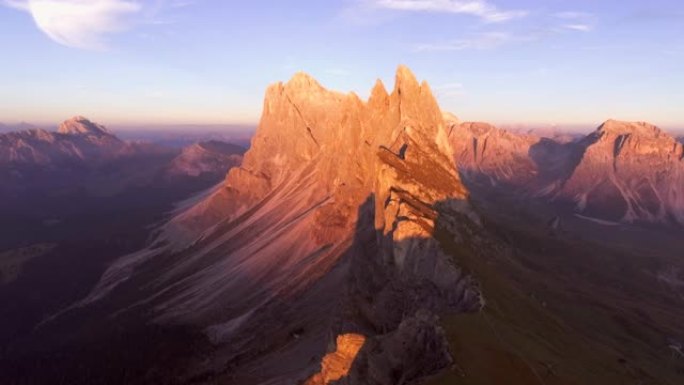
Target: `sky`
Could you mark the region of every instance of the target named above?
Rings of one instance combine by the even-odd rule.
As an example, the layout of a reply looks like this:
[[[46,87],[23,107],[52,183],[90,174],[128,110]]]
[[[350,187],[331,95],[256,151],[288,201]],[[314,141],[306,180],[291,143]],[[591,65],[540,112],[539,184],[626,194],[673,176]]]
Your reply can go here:
[[[648,121],[669,129],[684,129],[684,0],[395,0],[229,0],[0,0],[0,122],[11,123],[22,121],[51,125],[76,114],[109,125],[178,124],[257,124],[261,111],[264,92],[268,84],[289,79],[297,70],[312,74],[326,87],[367,97],[375,79],[381,78],[390,89],[397,65],[406,63],[420,79],[428,80],[443,109],[465,120],[487,121],[497,124],[594,126],[609,118]]]

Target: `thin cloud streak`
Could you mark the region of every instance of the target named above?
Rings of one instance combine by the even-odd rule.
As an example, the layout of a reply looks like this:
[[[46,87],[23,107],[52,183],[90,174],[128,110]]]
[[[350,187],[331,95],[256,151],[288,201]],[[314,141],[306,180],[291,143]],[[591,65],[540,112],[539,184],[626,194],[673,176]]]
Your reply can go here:
[[[568,30],[583,32],[589,32],[593,30],[596,22],[596,16],[590,13],[578,11],[568,11],[564,12],[559,12],[552,15],[556,18],[561,20],[566,23],[561,25],[561,28]]]
[[[563,25],[563,28],[576,31],[584,32],[588,32],[592,30],[593,28],[592,26],[585,24],[565,24],[567,25]]]
[[[444,43],[428,44],[421,44],[415,47],[415,51],[420,52],[460,51],[461,50],[481,50],[492,49],[513,41],[517,41],[530,40],[528,39],[517,38],[510,34],[503,32],[489,32],[476,35],[469,38],[459,39]]]
[[[594,28],[594,22],[595,16],[589,13],[581,12],[563,12],[544,16],[562,20],[562,23],[555,26],[540,28],[526,32],[495,31],[483,32],[466,37],[444,42],[432,43],[425,43],[414,46],[414,51],[419,52],[443,52],[469,50],[485,50],[494,49],[507,44],[533,42],[554,36],[568,31],[586,33],[591,32]]]
[[[502,10],[485,0],[372,0],[371,5],[377,8],[400,11],[415,12],[423,12],[446,13],[470,15],[479,17],[488,22],[502,22],[517,18],[525,17],[528,13],[526,10]]]

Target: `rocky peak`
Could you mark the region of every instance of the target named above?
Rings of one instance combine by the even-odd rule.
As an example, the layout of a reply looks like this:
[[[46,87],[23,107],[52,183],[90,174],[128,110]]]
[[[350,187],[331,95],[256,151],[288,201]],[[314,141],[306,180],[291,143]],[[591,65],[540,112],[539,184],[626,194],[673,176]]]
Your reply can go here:
[[[657,138],[668,135],[654,125],[644,122],[629,122],[610,119],[603,123],[597,130],[597,134],[613,136],[632,135],[647,138]]]
[[[455,169],[448,160],[451,152],[441,111],[427,83],[420,84],[407,67],[401,65],[396,72],[396,83],[392,93],[388,94],[382,82],[377,81],[367,102],[362,101],[354,93],[344,94],[327,90],[307,74],[299,73],[286,83],[278,83],[268,88],[264,103],[264,109],[259,127],[241,168],[233,169],[227,177],[226,186],[236,191],[249,190],[250,199],[258,199],[292,177],[291,173],[307,164],[315,163],[317,184],[320,189],[332,193],[342,184],[367,193],[372,192],[379,160],[375,152],[384,147],[397,155],[402,148],[410,153],[418,147],[440,160],[442,167]],[[353,198],[360,201],[366,197]]]
[[[181,263],[158,267],[156,281],[144,288],[158,305],[154,307],[160,321],[193,323],[206,328],[208,336],[216,343],[227,342],[234,357],[247,357],[253,353],[251,340],[276,341],[300,320],[308,320],[306,341],[315,341],[322,348],[330,343],[338,346],[304,377],[324,383],[348,369],[345,363],[362,343],[375,344],[412,368],[422,366],[412,358],[416,356],[440,359],[437,370],[449,366],[447,345],[434,314],[478,309],[483,304],[470,279],[445,255],[435,237],[438,218],[454,212],[453,218],[476,219],[469,208],[468,193],[457,173],[441,113],[427,83],[420,84],[406,67],[399,68],[393,92],[389,95],[378,81],[368,102],[353,94],[344,94],[326,90],[306,74],[297,74],[292,80],[269,87],[260,124],[241,166],[231,169],[222,188],[178,214],[160,235],[161,247],[128,256],[111,267],[84,303],[100,300],[119,284],[137,284],[129,278],[137,264],[166,253],[177,255]],[[385,379],[378,384],[397,383],[394,368],[369,355],[361,359]],[[297,358],[303,366],[313,367],[310,354]],[[423,343],[418,347],[405,343],[417,336]],[[281,298],[291,298],[284,313]],[[279,313],[277,324],[269,317]],[[259,353],[268,354],[270,346]]]
[[[382,108],[382,105],[387,106],[389,101],[389,94],[386,89],[383,83],[380,79],[377,79],[375,84],[371,92],[368,103],[371,108]]]
[[[563,197],[569,197],[577,201],[577,210],[611,220],[624,221],[668,222],[673,218],[680,223],[684,223],[684,200],[679,193],[684,175],[682,159],[684,155],[682,145],[671,136],[653,125],[643,122],[625,122],[608,120],[581,142],[584,147],[580,161],[572,175],[565,183],[561,192]],[[610,205],[601,203],[610,202]]]
[[[444,124],[442,113],[427,82],[424,81],[420,84],[411,71],[405,66],[399,66],[395,79],[395,87],[393,91],[392,96],[398,107],[400,112],[400,118],[404,120],[411,120],[420,121],[426,126],[434,127],[438,131]]]
[[[95,136],[108,135],[109,133],[105,127],[101,125],[92,122],[86,118],[81,116],[77,116],[63,122],[58,129],[58,134],[71,135],[90,135]]]
[[[625,122],[611,119],[602,124],[595,132],[587,137],[584,142],[588,145],[588,153],[597,152],[602,156],[615,157],[628,157],[632,156],[681,157],[682,148],[674,138],[654,125],[644,122]],[[602,148],[610,148],[611,152]]]
[[[294,74],[292,78],[287,82],[287,87],[291,88],[300,89],[316,88],[318,89],[323,88],[317,80],[307,73],[301,71]]]
[[[176,218],[170,228],[173,233],[179,225],[185,235],[196,236],[220,222],[231,221],[274,197],[284,196],[303,205],[317,203],[306,218],[312,221],[310,233],[317,247],[347,239],[357,225],[359,208],[370,199],[376,229],[393,242],[409,238],[431,239],[434,220],[437,216],[435,205],[442,202],[452,202],[451,208],[469,213],[467,202],[468,193],[460,179],[454,163],[442,113],[427,83],[420,84],[407,67],[397,69],[396,84],[389,95],[380,81],[376,82],[368,102],[364,102],[354,94],[343,94],[327,90],[307,75],[300,73],[288,82],[271,85],[266,94],[263,113],[259,126],[241,166],[230,169],[223,188],[204,202]]]

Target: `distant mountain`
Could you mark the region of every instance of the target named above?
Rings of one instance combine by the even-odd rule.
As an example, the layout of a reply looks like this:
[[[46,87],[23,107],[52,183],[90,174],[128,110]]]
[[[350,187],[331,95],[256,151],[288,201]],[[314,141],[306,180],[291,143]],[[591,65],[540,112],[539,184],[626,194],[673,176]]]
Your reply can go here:
[[[618,222],[673,223],[684,224],[684,196],[681,192],[684,181],[684,166],[681,143],[654,126],[646,123],[632,123],[609,120],[592,133],[576,141],[561,142],[532,135],[513,134],[483,123],[465,123],[452,125],[450,137],[455,153],[455,159],[462,173],[470,180],[495,186],[501,184],[512,186],[532,196],[544,197],[555,202],[572,204],[574,211],[580,214]]]
[[[592,127],[576,126],[568,126],[568,127],[552,125],[506,125],[499,127],[514,134],[541,137],[552,139],[555,141],[564,143],[578,139],[586,135],[586,132],[590,131]]]
[[[115,258],[144,247],[156,224],[166,220],[179,205],[208,190],[223,180],[228,169],[239,164],[243,149],[226,143],[213,142],[190,146],[184,150],[153,144],[121,140],[104,127],[81,117],[75,117],[61,124],[56,131],[32,130],[0,134],[0,308],[0,377],[3,383],[22,383],[6,379],[18,374],[13,364],[6,361],[11,357],[18,358],[21,354],[8,353],[7,345],[15,342],[18,349],[36,349],[51,343],[38,336],[27,337],[33,333],[40,334],[38,324],[45,319],[45,315],[57,312],[66,304],[77,300],[87,293]],[[51,383],[50,375],[39,374],[43,379],[34,383]],[[61,370],[70,365],[62,362]]]
[[[476,179],[487,182],[493,185],[501,183],[524,185],[532,182],[537,176],[537,166],[529,155],[530,147],[540,139],[529,135],[517,135],[485,123],[472,122],[456,123],[450,122],[449,131],[449,139],[453,148],[455,159],[462,174],[468,179]]]
[[[582,157],[572,175],[559,186],[559,190],[552,193],[555,199],[567,199],[575,203],[577,211],[586,215],[618,221],[632,222],[637,221],[666,223],[673,221],[684,225],[684,195],[682,191],[684,184],[684,152],[681,144],[672,137],[653,125],[641,122],[634,123],[609,120],[580,142],[583,148]]]
[[[242,154],[246,151],[243,147],[219,141],[209,141],[193,144],[184,148],[181,153],[173,160],[169,166],[168,172],[170,176],[179,175],[184,175],[196,177],[205,174],[210,174],[220,178],[226,174],[230,168],[241,165],[242,159]]]
[[[182,148],[199,142],[216,141],[233,143],[248,149],[250,145],[250,141],[254,133],[255,127],[250,125],[156,125],[152,126],[146,125],[140,126],[116,126],[111,129],[122,139],[132,141],[142,141],[161,145],[169,147]]]
[[[107,131],[104,127],[91,122],[84,117],[75,117],[62,123],[56,132],[51,132],[40,129],[36,129],[0,134],[0,165],[6,164],[25,165],[54,165],[67,162],[78,162],[111,159],[127,155],[131,155],[138,151],[138,146],[122,141]]]
[[[41,240],[41,234],[53,232],[42,223],[60,223],[66,218],[79,216],[83,207],[104,201],[111,207],[133,207],[138,201],[157,197],[155,203],[147,203],[151,208],[162,206],[169,211],[171,204],[187,198],[192,194],[208,188],[223,180],[227,171],[241,162],[242,147],[216,141],[192,145],[182,150],[148,143],[123,141],[102,126],[83,117],[74,117],[64,122],[53,132],[37,129],[0,134],[0,210],[3,214],[0,219],[0,226],[4,227],[9,223],[16,224],[5,232],[6,237],[0,237],[0,249],[5,245],[22,244],[22,238]],[[23,223],[35,230],[23,232],[18,223]],[[97,207],[90,210],[94,216],[107,209]]]
[[[29,130],[33,129],[37,129],[38,127],[30,123],[24,122],[19,122],[21,123],[13,124],[8,124],[0,123],[0,133],[4,132],[19,131]]]

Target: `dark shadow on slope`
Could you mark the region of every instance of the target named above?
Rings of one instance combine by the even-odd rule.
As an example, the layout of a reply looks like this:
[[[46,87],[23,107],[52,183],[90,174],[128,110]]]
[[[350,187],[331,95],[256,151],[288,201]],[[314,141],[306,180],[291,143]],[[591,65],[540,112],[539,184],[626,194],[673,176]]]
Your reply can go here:
[[[538,171],[539,184],[545,184],[554,181],[559,181],[563,183],[571,176],[582,159],[587,147],[592,143],[591,140],[584,139],[576,142],[560,143],[548,138],[541,138],[538,142],[532,145],[529,150],[528,154],[530,158],[535,164]]]
[[[25,339],[27,345],[4,351],[0,373],[10,384],[49,383],[58,377],[71,384],[110,383],[114,384],[201,383],[217,381],[222,383],[247,384],[284,376],[305,378],[307,374],[316,370],[316,360],[323,356],[332,333],[354,330],[362,331],[370,336],[389,335],[420,309],[439,309],[457,306],[463,295],[447,296],[443,289],[422,280],[404,281],[407,277],[391,271],[395,268],[380,250],[387,245],[374,228],[374,201],[371,196],[358,210],[359,220],[348,249],[339,251],[335,262],[313,282],[294,293],[279,293],[250,317],[248,322],[237,329],[230,344],[211,345],[203,333],[205,325],[174,326],[150,322],[159,300],[128,308],[146,297],[145,291],[162,265],[182,258],[184,254],[162,256],[144,264],[135,276],[113,292],[106,300],[68,313],[47,324]],[[359,299],[359,295],[374,296],[377,289],[381,294],[374,302],[381,305],[377,313],[370,310],[367,298]],[[438,337],[434,319],[427,317],[418,323]],[[230,313],[230,303],[216,305],[227,310],[219,319],[229,320],[238,315]],[[424,341],[423,362],[430,357],[430,341]],[[432,370],[426,363],[416,375],[430,374]],[[413,245],[413,240],[408,239],[401,242]],[[406,360],[416,369],[414,359]]]
[[[474,312],[460,289],[452,291],[420,275],[402,273],[393,256],[391,248],[425,251],[425,239],[403,239],[394,244],[374,229],[375,203],[371,196],[358,209],[358,220],[349,246],[340,251],[335,263],[318,279],[296,293],[279,296],[259,309],[226,345],[211,345],[200,327],[150,323],[152,303],[117,312],[140,299],[142,291],[163,264],[182,258],[184,254],[164,256],[144,266],[139,274],[106,300],[67,315],[31,337],[46,344],[42,350],[4,351],[0,374],[10,384],[68,383],[73,384],[160,384],[218,383],[247,385],[278,378],[305,379],[316,372],[329,344],[341,333],[360,333],[368,338],[347,377],[339,383],[361,384],[372,374],[379,384],[411,383],[443,370],[442,377],[433,378],[435,384],[521,384],[634,383],[643,382],[675,384],[682,378],[682,361],[671,361],[666,341],[684,339],[678,325],[683,324],[681,289],[667,288],[657,273],[682,264],[671,257],[656,258],[632,253],[609,240],[602,244],[590,239],[549,237],[545,227],[523,220],[515,213],[505,217],[507,206],[495,204],[479,211],[484,224],[481,228],[453,207],[463,202],[438,202],[435,234],[451,265],[476,278],[487,304],[482,312]],[[222,304],[224,321],[232,319],[230,304]],[[428,263],[414,271],[430,271]],[[676,283],[678,274],[664,276]],[[455,359],[453,366],[445,352]]]
[[[14,281],[0,285],[0,375],[4,384],[59,383],[69,369],[85,383],[93,383],[93,372],[100,366],[111,366],[110,362],[127,362],[134,369],[138,361],[145,362],[143,358],[147,341],[155,341],[155,354],[163,361],[165,346],[176,344],[181,347],[187,345],[187,331],[167,333],[154,327],[142,329],[130,323],[114,324],[95,309],[77,316],[45,330],[35,329],[42,320],[86,295],[110,263],[119,256],[144,247],[153,225],[165,219],[175,203],[216,183],[213,178],[165,178],[163,171],[171,157],[166,155],[126,159],[90,168],[78,166],[49,169],[37,167],[15,167],[22,175],[21,184],[4,183],[0,188],[0,229],[0,251],[42,243],[56,245],[51,251],[25,263]],[[93,194],[87,190],[86,185],[102,186],[110,184],[125,184],[121,190],[103,195]],[[130,352],[122,331],[127,328],[126,333],[140,342],[141,347]],[[144,184],[126,184],[131,175],[144,175]],[[108,341],[97,340],[101,335],[109,335]],[[97,364],[92,357],[102,358]],[[123,377],[114,377],[119,384]],[[137,373],[144,376],[146,369]]]
[[[682,289],[664,288],[662,272],[684,267],[676,251],[684,246],[675,236],[648,255],[643,250],[650,247],[644,239],[641,249],[625,245],[620,240],[629,235],[603,230],[604,240],[563,232],[550,237],[544,214],[532,216],[502,200],[478,205],[484,228],[473,228],[468,237],[453,238],[454,217],[441,216],[438,237],[442,245],[466,271],[477,278],[486,302],[483,312],[443,317],[443,322],[455,360],[454,368],[430,384],[583,384],[593,383],[610,384],[641,383],[678,384],[684,379],[684,360],[673,360],[668,341],[684,339],[679,323],[684,322]],[[630,242],[640,244],[639,238],[630,238]]]

